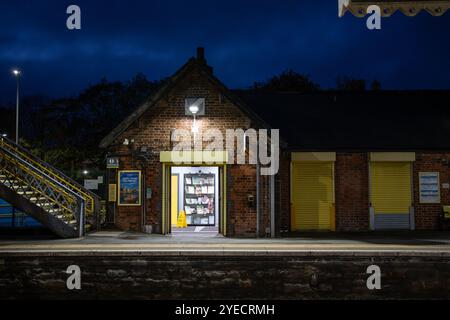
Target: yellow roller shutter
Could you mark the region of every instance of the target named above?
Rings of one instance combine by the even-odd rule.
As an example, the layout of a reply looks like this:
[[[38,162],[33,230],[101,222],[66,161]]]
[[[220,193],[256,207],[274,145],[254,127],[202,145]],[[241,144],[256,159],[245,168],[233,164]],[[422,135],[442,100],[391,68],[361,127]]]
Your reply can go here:
[[[292,207],[292,230],[328,230],[332,229],[331,216],[333,208],[334,198],[333,163],[300,163],[294,162],[292,165],[291,181],[292,185],[291,195]]]
[[[411,203],[411,164],[403,162],[371,162],[371,201],[376,214],[408,214]]]

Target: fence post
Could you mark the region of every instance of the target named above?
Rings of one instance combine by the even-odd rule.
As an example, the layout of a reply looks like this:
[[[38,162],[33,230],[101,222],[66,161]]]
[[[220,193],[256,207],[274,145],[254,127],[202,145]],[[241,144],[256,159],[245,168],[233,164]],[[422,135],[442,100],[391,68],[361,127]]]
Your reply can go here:
[[[84,233],[84,202],[82,199],[78,199],[77,202],[78,220],[78,224],[79,236],[80,238],[83,237]]]

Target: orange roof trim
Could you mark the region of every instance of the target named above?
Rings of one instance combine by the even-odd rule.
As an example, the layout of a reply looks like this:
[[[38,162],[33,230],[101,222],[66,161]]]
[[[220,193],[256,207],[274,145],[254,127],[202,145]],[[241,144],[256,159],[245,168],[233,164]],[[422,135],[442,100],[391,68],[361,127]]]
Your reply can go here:
[[[420,11],[424,10],[433,16],[442,16],[450,7],[450,0],[432,0],[410,1],[399,1],[387,0],[383,1],[357,0],[338,0],[339,10],[339,17],[343,17],[347,11],[358,17],[363,17],[367,15],[367,8],[372,5],[378,5],[381,9],[382,17],[388,17],[398,11],[402,12],[405,15],[411,17],[417,15]]]

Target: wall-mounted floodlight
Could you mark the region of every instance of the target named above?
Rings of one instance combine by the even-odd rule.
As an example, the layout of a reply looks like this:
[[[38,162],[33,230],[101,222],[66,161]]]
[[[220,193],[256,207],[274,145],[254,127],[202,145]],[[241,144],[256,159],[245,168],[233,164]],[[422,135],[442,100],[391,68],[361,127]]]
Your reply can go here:
[[[194,115],[196,115],[198,113],[199,109],[200,108],[196,105],[192,105],[189,107],[189,111]]]
[[[185,101],[185,115],[188,116],[193,116],[195,112],[196,117],[197,116],[204,116],[205,114],[205,98],[186,98]]]
[[[185,101],[185,115],[190,116],[188,115],[193,116],[193,125],[191,129],[195,136],[199,131],[199,128],[196,122],[196,117],[205,115],[205,98],[186,98]]]

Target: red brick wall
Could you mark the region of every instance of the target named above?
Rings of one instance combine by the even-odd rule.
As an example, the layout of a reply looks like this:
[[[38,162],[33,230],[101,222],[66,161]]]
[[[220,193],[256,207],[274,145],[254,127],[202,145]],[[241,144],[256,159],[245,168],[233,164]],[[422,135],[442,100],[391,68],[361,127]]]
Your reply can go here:
[[[255,125],[196,69],[185,76],[166,96],[115,140],[117,146],[109,150],[124,153],[121,159],[121,169],[142,169],[145,175],[145,184],[152,189],[152,199],[145,201],[146,220],[144,224],[157,224],[161,222],[161,208],[162,204],[161,189],[161,165],[158,152],[172,150],[170,138],[172,130],[181,128],[190,130],[192,123],[192,117],[184,115],[184,102],[186,97],[206,97],[206,116],[199,118],[197,123],[202,131],[211,128],[220,128],[225,138],[225,130],[238,128],[247,129]],[[335,171],[336,231],[367,231],[369,227],[369,203],[368,154],[363,152],[337,153]],[[242,236],[254,236],[256,232],[256,205],[250,206],[247,200],[247,195],[253,195],[256,202],[256,167],[251,165],[229,165],[227,172],[227,209],[228,215],[227,226],[229,235]],[[441,205],[419,204],[418,193],[418,171],[440,171],[441,184],[450,181],[449,167],[442,162],[443,158],[449,160],[450,154],[417,153],[417,160],[414,164],[414,197],[417,229],[437,229],[437,216],[441,210]],[[290,230],[290,160],[289,153],[281,154],[277,196],[277,230]],[[142,231],[142,207],[116,207],[116,224],[120,229]],[[260,231],[262,236],[269,225],[270,206],[269,195],[269,177],[261,177],[261,217]],[[138,149],[144,145],[153,153],[148,163],[131,157],[130,152],[134,149]],[[442,204],[450,204],[450,191],[441,189]],[[121,145],[125,138],[134,140],[134,144],[128,147]]]
[[[336,223],[337,231],[364,231],[369,229],[369,217],[368,210],[369,204],[368,181],[368,159],[366,153],[338,153],[336,161]],[[441,204],[420,204],[419,197],[419,172],[440,172],[440,184],[450,182],[450,168],[445,161],[450,161],[450,153],[416,153],[416,160],[413,165],[413,197],[414,201],[416,230],[434,230],[438,229],[438,217],[444,204],[450,204],[450,190],[441,188]]]
[[[367,231],[369,228],[369,199],[368,182],[368,157],[367,153],[337,153],[335,167],[335,192],[336,214],[336,231]]]
[[[228,220],[227,222],[228,234],[242,236],[254,236],[256,233],[256,167],[249,165],[229,165],[227,169],[227,183],[228,187],[227,194],[227,204]],[[252,206],[248,203],[248,195],[252,195],[255,201]]]
[[[110,148],[117,152],[130,153],[129,148],[121,145],[124,139],[134,139],[134,145],[130,148],[138,149],[142,146],[146,146],[153,152],[150,163],[137,160],[132,161],[131,156],[122,156],[121,161],[121,169],[146,169],[146,175],[145,184],[152,189],[152,199],[146,201],[146,224],[161,223],[161,165],[159,158],[159,151],[169,151],[173,148],[170,140],[172,129],[185,129],[190,131],[194,119],[190,116],[185,116],[185,97],[204,97],[206,101],[206,115],[198,118],[197,123],[202,131],[211,128],[219,128],[225,139],[225,130],[238,128],[247,129],[252,127],[251,120],[242,113],[238,108],[225,98],[217,88],[198,70],[194,69],[178,82],[177,86],[171,89],[169,93],[152,108],[147,111],[142,117],[116,139],[115,143],[121,147]],[[247,236],[255,234],[256,226],[256,207],[250,208],[247,203],[247,194],[253,194],[256,200],[256,177],[255,166],[246,165],[242,166],[230,165],[228,171],[228,206],[228,225],[229,235]],[[141,221],[142,213],[140,207],[117,207],[116,224],[120,229],[142,231]]]
[[[442,183],[450,183],[450,166],[444,161],[450,161],[450,153],[416,153],[416,161],[413,166],[414,178],[414,196],[415,218],[416,230],[430,230],[438,228],[438,217],[442,209],[442,205],[450,205],[450,189],[442,189]],[[440,191],[441,199],[441,204],[420,204],[419,191],[419,172],[439,172],[440,176],[440,181],[441,187]]]

